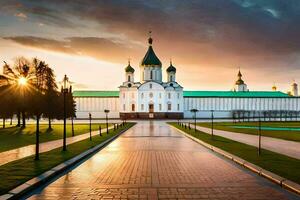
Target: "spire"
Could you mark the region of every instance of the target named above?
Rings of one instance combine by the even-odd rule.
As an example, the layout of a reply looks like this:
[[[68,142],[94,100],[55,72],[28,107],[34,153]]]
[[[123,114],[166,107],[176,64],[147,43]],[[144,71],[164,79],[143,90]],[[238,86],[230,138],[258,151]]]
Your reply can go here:
[[[240,69],[240,68],[239,66],[238,77],[239,78],[243,77],[242,76]]]
[[[244,82],[242,79],[242,74],[240,70],[240,66],[239,68],[238,75],[237,74],[238,80],[236,81],[236,85],[240,85],[245,83]]]
[[[151,36],[152,32],[153,31],[150,31],[148,32],[149,38],[148,40],[149,46],[153,46],[152,45],[153,40]]]

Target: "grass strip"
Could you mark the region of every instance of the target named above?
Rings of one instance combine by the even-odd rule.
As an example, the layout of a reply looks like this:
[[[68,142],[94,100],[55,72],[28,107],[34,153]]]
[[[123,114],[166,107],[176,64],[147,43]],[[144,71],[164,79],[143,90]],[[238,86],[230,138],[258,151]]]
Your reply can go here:
[[[300,160],[293,158],[277,153],[264,149],[262,149],[260,157],[258,154],[258,151],[256,147],[252,146],[232,140],[219,136],[214,135],[212,139],[210,134],[198,131],[195,134],[194,129],[186,129],[180,126],[176,123],[168,123],[171,125],[185,132],[190,135],[203,141],[209,144],[219,148],[227,152],[239,157],[264,169],[274,173],[285,178],[300,184]]]
[[[92,137],[92,141],[89,140],[89,138],[69,145],[67,147],[67,151],[62,151],[62,148],[59,148],[40,154],[40,160],[35,162],[34,156],[30,156],[19,160],[14,161],[4,165],[0,166],[0,194],[4,194],[12,189],[41,174],[51,169],[61,163],[68,160],[93,147],[103,142],[124,130],[128,129],[134,125],[134,123],[127,123],[124,127],[120,127],[114,131],[113,129],[109,131],[109,134],[103,133],[101,137],[98,135]]]
[[[35,140],[36,124],[27,124],[25,128],[15,127],[17,126],[9,127],[4,129],[0,129],[0,152],[6,151],[25,146],[35,144]],[[40,124],[40,141],[41,143],[55,140],[62,139],[63,135],[63,124],[52,124],[52,130],[48,130],[48,124]],[[75,136],[90,132],[89,131],[89,124],[79,124],[75,123],[74,126],[74,134]],[[100,123],[102,124],[92,124],[92,130],[98,130],[100,125],[103,129],[107,128],[105,123]],[[71,125],[67,123],[67,137],[72,137]],[[110,127],[113,124],[109,124]]]
[[[258,130],[249,128],[235,128],[232,126],[258,126],[258,122],[235,122],[237,123],[229,122],[215,122],[214,125],[214,129],[222,130],[227,131],[239,133],[249,134],[254,135],[258,135]],[[262,136],[270,137],[287,140],[300,142],[300,131],[296,131],[276,130],[262,130]],[[291,128],[296,127],[300,127],[300,122],[263,122],[262,121],[261,126],[268,127],[289,127]],[[207,128],[211,128],[211,123],[209,122],[207,123],[197,123],[198,126],[206,127]]]

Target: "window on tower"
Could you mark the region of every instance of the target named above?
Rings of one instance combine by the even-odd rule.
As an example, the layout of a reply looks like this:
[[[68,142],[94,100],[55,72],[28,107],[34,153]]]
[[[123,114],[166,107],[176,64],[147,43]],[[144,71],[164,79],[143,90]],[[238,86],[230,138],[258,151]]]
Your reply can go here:
[[[135,104],[132,104],[131,108],[132,106],[132,111],[135,111]]]
[[[168,99],[171,99],[171,93],[168,93]]]
[[[153,71],[151,69],[150,74],[150,78],[152,81],[153,77]]]
[[[128,82],[131,82],[131,78],[129,74],[128,77]]]

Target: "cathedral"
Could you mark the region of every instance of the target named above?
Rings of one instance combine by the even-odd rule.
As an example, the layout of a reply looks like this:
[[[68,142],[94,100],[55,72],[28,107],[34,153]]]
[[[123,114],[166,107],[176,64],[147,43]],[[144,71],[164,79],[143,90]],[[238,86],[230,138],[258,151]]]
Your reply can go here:
[[[140,82],[134,82],[134,74],[135,70],[131,67],[129,62],[125,70],[125,81],[119,88],[120,95],[119,99],[120,103],[120,117],[123,118],[183,118],[183,87],[176,82],[176,69],[171,62],[166,71],[167,75],[167,79],[164,83],[162,79],[162,63],[156,55],[153,49],[152,44],[153,41],[151,37],[148,40],[149,46],[146,54],[140,64],[141,73],[140,74]]]
[[[237,79],[233,89],[226,91],[185,91],[181,85],[176,81],[176,69],[171,60],[166,70],[167,80],[162,80],[162,63],[155,53],[153,47],[153,39],[149,36],[148,43],[148,49],[140,64],[140,80],[135,82],[135,69],[130,65],[130,60],[125,68],[125,78],[118,91],[74,91],[74,95],[76,102],[76,112],[77,118],[87,118],[90,112],[94,118],[105,118],[104,109],[110,110],[110,118],[135,119],[175,119],[190,118],[194,116],[190,109],[198,109],[197,118],[209,118],[213,112],[215,118],[231,118],[238,111],[242,111],[248,113],[248,117],[256,115],[268,111],[272,111],[272,113],[279,112],[300,111],[300,99],[298,96],[298,85],[294,82],[291,86],[291,90],[288,94],[278,91],[275,85],[271,91],[249,91],[246,84],[242,78],[242,74],[239,69]]]

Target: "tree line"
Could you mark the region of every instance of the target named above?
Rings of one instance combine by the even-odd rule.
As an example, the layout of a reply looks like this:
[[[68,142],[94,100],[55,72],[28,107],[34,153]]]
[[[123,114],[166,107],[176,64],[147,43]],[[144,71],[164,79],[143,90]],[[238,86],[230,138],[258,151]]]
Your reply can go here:
[[[53,69],[44,61],[37,59],[38,58],[29,59],[22,57],[16,58],[12,66],[4,61],[3,72],[0,76],[0,116],[3,120],[3,128],[5,128],[5,123],[7,119],[13,119],[14,115],[17,119],[17,127],[26,128],[26,120],[30,118],[36,120],[37,128],[37,134],[39,131],[39,122],[41,118],[48,118],[48,129],[52,130],[51,123],[53,119],[63,119],[63,96],[62,91],[59,90],[55,77]],[[76,107],[72,92],[72,87],[70,86],[68,94],[66,96],[67,117],[71,118],[75,117]]]

